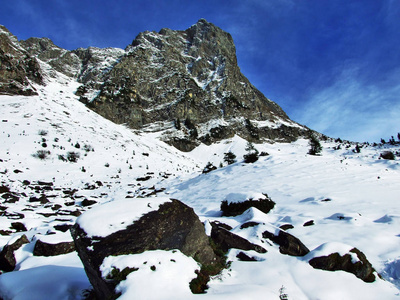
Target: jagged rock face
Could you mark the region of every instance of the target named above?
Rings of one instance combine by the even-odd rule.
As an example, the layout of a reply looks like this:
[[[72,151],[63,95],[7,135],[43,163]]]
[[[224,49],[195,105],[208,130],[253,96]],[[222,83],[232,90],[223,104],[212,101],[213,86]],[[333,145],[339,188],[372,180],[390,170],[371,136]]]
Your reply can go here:
[[[98,95],[90,105],[95,111],[117,123],[124,123],[133,128],[140,129],[158,121],[165,133],[164,140],[183,150],[190,150],[201,141],[208,144],[221,139],[230,137],[237,133],[248,139],[256,141],[261,138],[272,139],[293,140],[303,133],[305,129],[293,123],[279,106],[262,95],[247,79],[240,71],[237,62],[234,44],[231,35],[203,19],[185,31],[175,31],[163,28],[160,32],[145,32],[138,35],[131,45],[127,47],[126,53],[110,71]],[[258,126],[257,121],[269,121],[268,126]],[[183,121],[184,125],[178,128],[175,123]],[[281,125],[282,121],[290,126]],[[269,126],[276,122],[277,126]]]
[[[1,63],[0,68],[0,94],[17,95],[36,95],[37,93],[31,82],[42,84],[42,76],[39,64],[36,59],[28,54],[19,44],[17,38],[8,31],[5,27],[0,25],[0,59]]]
[[[68,76],[72,77],[76,77],[79,71],[81,66],[81,62],[76,54],[70,51],[68,51],[57,46],[48,38],[30,38],[24,41],[20,41],[21,46],[25,48],[29,53],[30,55],[35,56],[41,60],[46,62],[56,70]]]

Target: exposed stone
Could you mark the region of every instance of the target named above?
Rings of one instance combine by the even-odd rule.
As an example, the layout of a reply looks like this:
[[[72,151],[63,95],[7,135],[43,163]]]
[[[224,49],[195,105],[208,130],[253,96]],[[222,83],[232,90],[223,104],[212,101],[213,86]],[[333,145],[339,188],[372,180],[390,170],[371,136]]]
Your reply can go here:
[[[310,220],[306,222],[302,225],[305,227],[314,225],[314,220]]]
[[[247,222],[241,225],[240,229],[244,229],[246,228],[258,226],[260,223],[252,221],[248,221],[250,222]]]
[[[288,229],[292,229],[295,227],[291,224],[284,224],[279,227],[279,228],[285,231],[290,230]]]
[[[81,203],[81,205],[85,207],[93,205],[97,203],[98,202],[94,200],[84,199]]]
[[[374,274],[375,270],[367,259],[364,253],[363,253],[356,248],[352,248],[349,252],[356,254],[359,261],[353,262],[351,254],[346,254],[342,256],[338,253],[333,253],[327,256],[315,257],[310,260],[309,263],[312,267],[316,269],[320,269],[330,271],[335,271],[340,270],[348,272],[353,274],[357,277],[361,279],[366,282],[374,282],[376,278]]]
[[[211,237],[214,243],[218,245],[218,246],[223,252],[227,252],[228,250],[232,248],[244,250],[253,250],[259,253],[266,253],[267,250],[260,246],[252,243],[245,239],[229,231],[218,224],[219,223],[211,223],[212,227],[211,233]]]
[[[26,231],[27,231],[27,229],[23,223],[19,222],[15,222],[11,223],[11,228],[16,230],[17,232]]]
[[[2,185],[1,187],[0,185],[0,193],[5,193],[10,192],[10,190],[8,186],[6,186]]]
[[[71,230],[69,229],[73,226],[69,224],[59,224],[61,225],[56,225],[55,224],[54,229],[62,232],[67,232],[65,231]]]
[[[44,242],[40,240],[38,240],[35,245],[33,252],[34,257],[35,256],[55,256],[69,253],[75,251],[75,247],[74,242],[62,242],[54,244]]]
[[[166,202],[160,205],[158,210],[149,212],[145,214],[131,225],[127,224],[126,229],[115,232],[105,237],[95,237],[91,238],[87,236],[85,229],[76,224],[71,229],[71,233],[74,239],[77,251],[82,261],[89,279],[92,284],[99,299],[108,299],[115,296],[114,288],[119,283],[102,278],[99,268],[105,258],[111,255],[115,256],[120,255],[141,253],[145,251],[158,249],[165,250],[178,249],[186,255],[194,257],[197,261],[203,265],[211,265],[217,262],[217,258],[210,245],[208,238],[205,233],[204,227],[192,209],[178,200],[171,199],[171,202]]]
[[[0,270],[7,272],[10,272],[14,270],[16,265],[16,260],[14,255],[14,251],[18,250],[22,245],[29,243],[29,241],[25,234],[20,237],[14,243],[5,245],[2,250],[0,254]]]
[[[276,235],[268,231],[264,231],[262,235],[264,239],[265,238],[269,239],[275,243],[279,245],[279,249],[282,254],[286,254],[292,256],[303,256],[309,253],[310,252],[308,248],[297,238],[290,234],[284,231],[280,230],[278,234],[279,235]]]
[[[245,253],[241,251],[236,255],[236,259],[237,258],[241,261],[256,261],[258,260],[254,257],[251,257]]]

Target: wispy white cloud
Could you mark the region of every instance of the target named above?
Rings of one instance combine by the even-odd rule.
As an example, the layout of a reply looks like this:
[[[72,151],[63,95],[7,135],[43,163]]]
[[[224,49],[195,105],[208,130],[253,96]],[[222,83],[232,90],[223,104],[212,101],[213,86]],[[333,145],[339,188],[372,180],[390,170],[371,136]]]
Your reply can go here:
[[[400,130],[400,83],[397,85],[381,85],[367,84],[358,78],[358,69],[346,69],[333,84],[327,87],[316,90],[309,91],[309,98],[306,102],[293,112],[293,118],[297,121],[306,125],[313,129],[333,137],[339,137],[355,141],[378,141],[382,138],[388,138],[392,135],[396,135]],[[399,78],[400,73],[400,69],[388,75],[387,81],[392,83],[392,79]]]

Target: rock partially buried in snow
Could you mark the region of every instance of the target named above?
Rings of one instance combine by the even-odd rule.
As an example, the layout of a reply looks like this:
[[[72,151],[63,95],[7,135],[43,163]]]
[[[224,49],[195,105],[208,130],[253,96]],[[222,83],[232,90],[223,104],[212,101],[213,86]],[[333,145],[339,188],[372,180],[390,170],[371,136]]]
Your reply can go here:
[[[264,239],[267,238],[279,245],[279,249],[282,254],[286,254],[292,256],[304,256],[310,252],[308,248],[296,237],[280,229],[277,235],[268,231],[264,231],[262,235]]]
[[[0,270],[8,272],[13,271],[16,265],[16,260],[14,255],[14,251],[18,250],[20,248],[25,244],[29,244],[29,241],[26,235],[21,235],[16,241],[12,242],[12,240],[5,246],[3,248],[0,254]]]
[[[178,200],[166,198],[136,198],[134,199],[125,199],[111,202],[95,207],[78,218],[76,223],[71,230],[77,251],[83,263],[85,270],[97,296],[101,299],[108,299],[115,296],[115,288],[119,283],[120,279],[106,279],[102,277],[100,267],[106,257],[134,254],[139,254],[149,250],[167,250],[178,249],[185,255],[193,257],[202,265],[211,265],[218,261],[209,243],[208,238],[205,233],[204,227],[192,209]]]
[[[54,243],[47,243],[40,240],[38,240],[35,245],[33,252],[34,257],[35,256],[55,256],[69,253],[75,251],[75,247],[73,242],[63,242],[52,244]]]
[[[326,243],[311,252],[306,258],[311,266],[316,269],[320,269],[330,271],[335,271],[342,270],[353,274],[357,277],[366,282],[374,282],[376,278],[375,275],[375,270],[362,252],[356,248],[346,245],[338,243]]]

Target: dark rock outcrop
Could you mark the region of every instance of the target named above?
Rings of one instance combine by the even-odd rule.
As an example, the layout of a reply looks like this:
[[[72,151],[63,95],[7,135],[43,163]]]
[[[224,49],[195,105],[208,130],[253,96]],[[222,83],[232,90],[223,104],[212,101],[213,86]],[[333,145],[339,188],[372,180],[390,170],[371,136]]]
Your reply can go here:
[[[34,257],[35,256],[55,256],[69,253],[75,251],[75,247],[74,242],[62,242],[54,244],[44,242],[40,240],[38,240],[35,245],[33,252]]]
[[[0,25],[0,62],[1,60],[0,69],[0,94],[17,95],[24,95],[28,96],[37,94],[37,93],[31,82],[43,84],[43,78],[38,61],[21,47],[16,37],[9,32],[4,26]]]
[[[292,235],[284,231],[280,230],[278,234],[279,235],[276,235],[268,231],[263,232],[262,236],[265,238],[269,239],[275,243],[279,245],[279,249],[282,254],[285,254],[293,256],[303,256],[309,253],[310,251],[309,250],[299,239]]]
[[[203,19],[184,31],[163,29],[159,32],[144,32],[139,34],[121,57],[104,78],[98,94],[91,102],[83,92],[81,99],[91,108],[103,116],[117,123],[123,123],[135,129],[146,129],[148,125],[158,122],[162,124],[163,140],[184,151],[189,151],[198,145],[200,141],[208,144],[238,134],[247,139],[254,141],[266,139],[272,140],[293,141],[306,132],[305,128],[290,120],[283,110],[254,87],[240,71],[237,62],[235,46],[230,34]],[[209,127],[206,123],[216,119],[222,119],[224,124]],[[268,121],[276,124],[276,126],[263,125],[261,121]],[[90,82],[86,82],[82,90],[90,90]]]
[[[18,250],[22,245],[30,243],[26,235],[22,235],[21,237],[17,239],[14,243],[5,245],[2,250],[0,254],[0,270],[7,272],[10,272],[14,270],[16,265],[16,260],[14,255],[14,251]]]
[[[194,258],[202,265],[212,265],[218,261],[217,257],[211,247],[208,238],[205,233],[204,227],[192,209],[178,200],[171,199],[171,202],[166,202],[160,205],[158,210],[144,214],[140,219],[131,224],[127,224],[126,229],[115,232],[105,237],[88,237],[85,229],[80,227],[77,222],[71,230],[77,251],[82,261],[89,279],[92,284],[99,299],[108,299],[115,296],[114,288],[119,283],[114,280],[107,280],[102,277],[99,268],[105,258],[109,256],[115,256],[127,254],[137,254],[145,251],[158,249],[165,250],[178,249],[183,253]]]
[[[374,282],[376,278],[374,274],[375,270],[367,259],[364,253],[357,249],[358,248],[354,248],[349,251],[350,252],[357,255],[358,261],[354,262],[350,253],[346,254],[342,256],[338,253],[333,253],[327,256],[314,257],[308,262],[312,267],[316,269],[320,269],[330,271],[336,271],[340,270],[348,272],[353,274],[357,277],[366,282]]]

